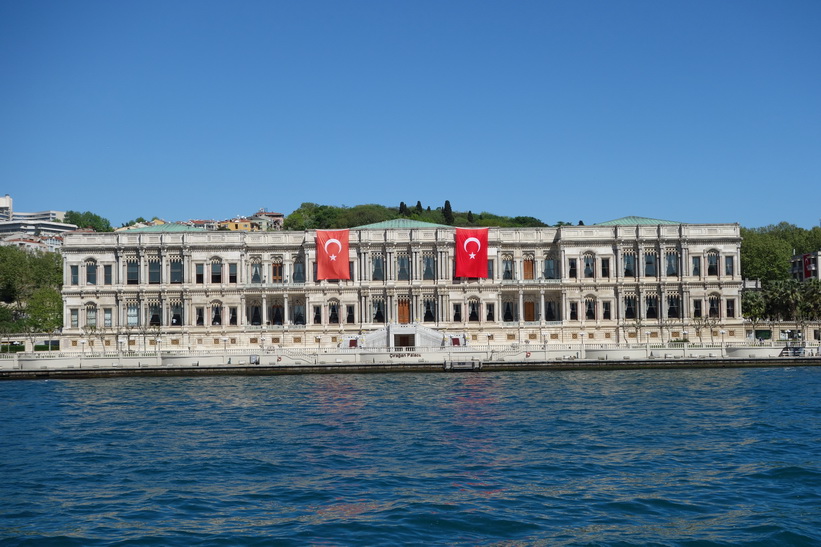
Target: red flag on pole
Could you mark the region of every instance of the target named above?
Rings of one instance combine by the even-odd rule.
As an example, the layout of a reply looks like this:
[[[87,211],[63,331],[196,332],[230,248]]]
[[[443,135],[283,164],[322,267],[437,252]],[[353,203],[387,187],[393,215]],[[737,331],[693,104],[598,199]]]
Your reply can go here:
[[[316,246],[317,280],[330,279],[350,279],[349,260],[349,230],[316,230]]]
[[[488,228],[472,229],[456,228],[455,239],[455,259],[456,263],[455,272],[455,277],[488,278],[488,253],[487,249],[488,241]]]

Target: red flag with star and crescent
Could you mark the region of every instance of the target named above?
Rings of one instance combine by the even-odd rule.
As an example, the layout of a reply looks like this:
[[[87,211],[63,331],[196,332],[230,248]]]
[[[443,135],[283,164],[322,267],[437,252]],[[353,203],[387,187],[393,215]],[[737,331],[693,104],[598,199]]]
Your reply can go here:
[[[316,230],[316,246],[317,280],[330,279],[350,279],[349,260],[349,230]]]
[[[488,228],[472,229],[456,228],[455,239],[455,277],[488,278]]]

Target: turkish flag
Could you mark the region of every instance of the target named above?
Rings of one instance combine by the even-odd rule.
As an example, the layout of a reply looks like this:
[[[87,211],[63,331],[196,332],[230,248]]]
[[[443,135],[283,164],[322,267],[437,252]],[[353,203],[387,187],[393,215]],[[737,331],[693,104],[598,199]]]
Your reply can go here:
[[[455,277],[488,278],[488,228],[472,229],[456,228],[455,239]]]
[[[317,230],[316,237],[317,280],[330,279],[350,279],[349,260],[349,230]]]
[[[812,277],[812,269],[811,254],[804,254],[802,258],[803,258],[804,279],[808,279]]]

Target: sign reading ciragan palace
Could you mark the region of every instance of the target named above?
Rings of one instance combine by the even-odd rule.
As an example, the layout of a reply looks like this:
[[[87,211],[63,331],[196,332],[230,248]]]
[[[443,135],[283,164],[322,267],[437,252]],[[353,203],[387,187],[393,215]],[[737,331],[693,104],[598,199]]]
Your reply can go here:
[[[626,345],[650,341],[666,342],[695,336],[696,330],[720,331],[727,341],[744,339],[741,311],[740,233],[738,224],[690,224],[631,217],[595,225],[540,228],[457,228],[400,219],[346,230],[251,232],[208,231],[171,224],[155,230],[67,234],[64,243],[64,310],[63,347],[150,350],[156,347],[185,350],[260,346],[305,347],[351,347],[368,344],[407,348],[446,343],[475,345],[572,343],[582,338],[591,343]]]

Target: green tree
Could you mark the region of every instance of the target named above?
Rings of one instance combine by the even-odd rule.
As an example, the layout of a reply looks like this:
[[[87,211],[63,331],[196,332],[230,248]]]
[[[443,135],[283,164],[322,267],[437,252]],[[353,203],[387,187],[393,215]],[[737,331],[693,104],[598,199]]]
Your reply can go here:
[[[52,332],[58,329],[62,326],[62,300],[60,292],[50,287],[41,287],[34,291],[26,306],[26,316],[28,324],[35,333]]]
[[[454,217],[451,205],[449,201],[450,200],[446,200],[444,204],[443,211],[443,215],[445,224],[452,225],[454,224]]]
[[[64,219],[66,223],[73,224],[81,228],[90,228],[98,232],[111,232],[113,229],[108,219],[106,219],[94,213],[88,211],[84,212],[71,211],[67,211]]]
[[[422,207],[421,201],[417,201],[417,203],[415,207],[416,213],[421,215],[423,212],[423,205]]]

